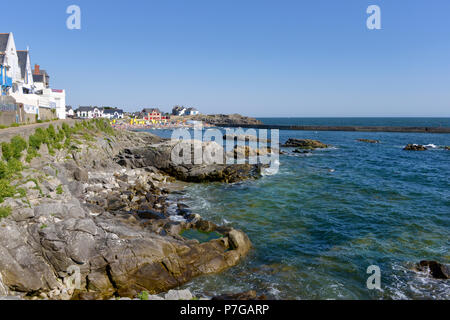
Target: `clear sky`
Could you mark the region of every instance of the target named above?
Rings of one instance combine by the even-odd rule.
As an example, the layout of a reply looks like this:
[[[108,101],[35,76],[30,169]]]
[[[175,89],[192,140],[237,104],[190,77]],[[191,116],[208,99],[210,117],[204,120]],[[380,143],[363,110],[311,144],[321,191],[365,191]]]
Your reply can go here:
[[[270,0],[130,0],[126,1],[86,0],[3,1],[0,32],[13,32],[18,50],[30,45],[32,64],[37,63],[50,74],[52,87],[67,89],[67,104],[117,106],[129,111],[145,107],[159,107],[167,112],[176,104],[196,107],[203,113],[238,113],[257,116],[450,116],[450,0]],[[81,30],[67,30],[66,25],[66,9],[71,3],[81,7]],[[380,6],[382,30],[367,30],[367,7],[374,4]]]

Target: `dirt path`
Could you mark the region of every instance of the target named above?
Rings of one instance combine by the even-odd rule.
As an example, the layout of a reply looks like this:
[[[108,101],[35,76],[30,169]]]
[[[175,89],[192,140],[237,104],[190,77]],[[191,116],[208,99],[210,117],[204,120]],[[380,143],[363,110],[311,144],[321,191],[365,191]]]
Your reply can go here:
[[[69,119],[64,120],[60,120],[42,123],[37,123],[28,125],[24,125],[19,127],[13,127],[2,129],[0,129],[0,142],[9,142],[13,136],[20,135],[26,139],[35,132],[36,128],[47,128],[51,123],[56,129],[56,126],[60,126],[64,123],[68,123],[71,127],[77,120]]]

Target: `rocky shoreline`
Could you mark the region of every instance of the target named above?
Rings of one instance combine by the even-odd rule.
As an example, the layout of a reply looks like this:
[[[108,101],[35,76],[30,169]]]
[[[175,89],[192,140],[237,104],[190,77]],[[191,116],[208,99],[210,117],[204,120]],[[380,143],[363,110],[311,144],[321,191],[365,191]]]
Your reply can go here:
[[[258,166],[242,165],[219,165],[183,167],[173,165],[167,166],[166,157],[159,158],[151,155],[161,155],[162,149],[158,146],[163,140],[151,134],[122,131],[111,135],[91,129],[76,135],[78,142],[67,148],[50,152],[45,144],[39,150],[41,155],[33,159],[21,173],[21,177],[14,182],[23,192],[5,200],[2,206],[11,208],[11,214],[0,220],[0,296],[13,296],[25,299],[85,299],[138,298],[142,294],[155,295],[175,288],[200,275],[218,273],[237,264],[250,250],[252,244],[244,232],[225,226],[218,226],[201,218],[200,214],[192,212],[179,200],[174,191],[180,188],[179,180],[198,182],[205,181],[233,182],[258,177]],[[188,230],[205,233],[215,233],[217,237],[206,242],[183,237],[182,232]],[[190,172],[183,176],[180,172]]]
[[[109,299],[160,300],[176,300],[205,299],[205,297],[195,297],[187,290],[174,290],[198,276],[219,273],[239,263],[251,249],[251,241],[245,233],[227,226],[220,226],[202,218],[200,212],[193,212],[183,202],[182,188],[187,184],[207,182],[230,183],[259,178],[263,169],[262,165],[205,163],[200,165],[177,163],[171,160],[172,150],[186,143],[193,157],[192,141],[183,142],[163,139],[149,133],[112,130],[111,128],[87,123],[81,126],[65,139],[64,148],[55,148],[48,140],[39,147],[39,155],[31,158],[8,148],[2,145],[2,157],[10,159],[14,153],[24,165],[23,170],[11,179],[11,185],[16,193],[2,199],[0,219],[0,299],[101,300]],[[283,144],[283,148],[293,149],[292,153],[303,153],[332,147],[317,140],[289,139]],[[434,261],[423,261],[414,269],[440,279],[449,279],[448,268]],[[223,156],[232,158],[271,153],[285,153],[280,150],[254,150],[244,147]],[[242,293],[223,293],[215,299],[265,299],[251,291]],[[203,143],[201,148],[215,151],[220,146],[212,143]],[[360,139],[361,142],[380,143],[374,140]],[[62,127],[58,132],[48,131],[53,136],[60,135]],[[239,140],[251,140],[247,137],[233,137]],[[29,145],[36,137],[30,136]]]

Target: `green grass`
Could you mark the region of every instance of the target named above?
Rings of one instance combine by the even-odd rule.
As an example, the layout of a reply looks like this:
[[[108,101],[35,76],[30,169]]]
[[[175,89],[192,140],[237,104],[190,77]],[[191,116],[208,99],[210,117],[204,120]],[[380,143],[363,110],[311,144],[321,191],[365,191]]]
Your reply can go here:
[[[34,186],[33,189],[38,190],[41,196],[42,196],[43,198],[44,194],[39,184],[38,180],[34,178],[31,178],[26,181],[26,182],[30,182],[30,181],[34,183],[35,184],[35,188]]]
[[[63,194],[63,190],[62,185],[59,185],[56,189],[56,193],[59,195]]]
[[[144,291],[140,293],[137,298],[141,300],[149,300],[149,292],[145,291]]]
[[[12,210],[11,207],[7,206],[8,207],[0,207],[0,220],[7,217],[11,214]]]

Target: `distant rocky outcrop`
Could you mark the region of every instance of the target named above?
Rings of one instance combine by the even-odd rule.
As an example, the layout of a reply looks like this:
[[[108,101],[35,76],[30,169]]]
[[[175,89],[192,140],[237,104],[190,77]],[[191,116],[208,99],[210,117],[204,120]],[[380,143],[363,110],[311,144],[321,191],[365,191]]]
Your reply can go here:
[[[203,115],[199,114],[191,117],[192,120],[201,121],[213,125],[251,125],[253,124],[258,125],[263,123],[261,121],[254,118],[243,116],[239,114],[228,114],[230,115],[223,114],[207,115]]]
[[[286,141],[286,143],[281,147],[295,147],[293,148],[312,150],[324,148],[328,148],[329,146],[317,140],[305,139],[297,139],[291,138]]]
[[[428,148],[422,145],[416,144],[409,144],[402,150],[411,151],[424,151],[428,150]]]
[[[379,140],[365,139],[357,139],[358,142],[364,142],[368,143],[377,144],[381,142]]]

